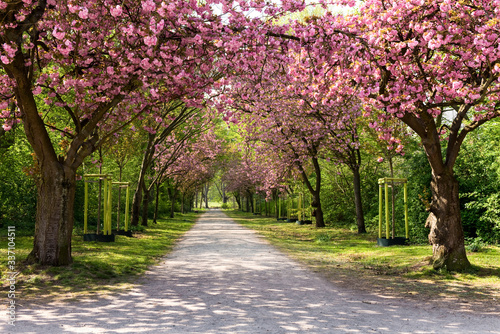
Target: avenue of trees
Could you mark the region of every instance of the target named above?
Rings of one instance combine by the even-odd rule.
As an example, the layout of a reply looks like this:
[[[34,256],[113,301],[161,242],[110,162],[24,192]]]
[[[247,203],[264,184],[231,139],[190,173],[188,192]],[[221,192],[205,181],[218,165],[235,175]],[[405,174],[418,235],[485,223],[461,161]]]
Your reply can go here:
[[[499,187],[497,118],[500,110],[500,2],[496,0],[435,1],[417,0],[318,1],[315,5],[296,1],[228,1],[91,0],[84,3],[74,0],[0,1],[0,98],[0,142],[2,174],[0,220],[19,221],[33,229],[34,245],[28,261],[51,265],[71,264],[71,238],[75,225],[80,224],[80,178],[84,173],[115,169],[121,180],[126,176],[135,186],[131,225],[147,224],[150,216],[158,217],[161,196],[168,197],[169,211],[189,209],[207,199],[210,184],[216,187],[224,204],[230,193],[240,205],[257,194],[272,200],[301,184],[311,196],[317,228],[330,224],[353,224],[359,234],[371,229],[376,218],[377,176],[409,177],[412,233],[419,239],[426,233],[433,248],[433,267],[460,271],[470,266],[465,249],[465,238],[478,238],[498,243],[500,234],[497,199]],[[357,7],[339,12],[338,5]]]

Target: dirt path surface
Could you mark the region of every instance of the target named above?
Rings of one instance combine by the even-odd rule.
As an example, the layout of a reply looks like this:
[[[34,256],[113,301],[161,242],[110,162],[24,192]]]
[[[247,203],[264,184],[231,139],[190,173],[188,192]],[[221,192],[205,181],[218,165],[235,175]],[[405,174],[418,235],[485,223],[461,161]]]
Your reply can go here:
[[[4,323],[0,324],[0,333],[274,333],[500,333],[500,316],[479,316],[423,307],[406,305],[403,301],[383,299],[339,288],[305,269],[278,251],[253,232],[236,224],[220,211],[211,211],[204,214],[195,226],[189,231],[171,254],[159,265],[152,268],[136,287],[130,292],[94,299],[62,304],[56,303],[33,307],[26,305],[18,310],[16,326],[12,327]]]

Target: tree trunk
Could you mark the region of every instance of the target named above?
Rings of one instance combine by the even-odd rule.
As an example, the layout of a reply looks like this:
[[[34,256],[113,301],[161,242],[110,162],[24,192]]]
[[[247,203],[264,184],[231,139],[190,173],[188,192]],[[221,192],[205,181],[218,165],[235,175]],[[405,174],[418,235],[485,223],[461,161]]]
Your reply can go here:
[[[321,203],[318,198],[318,204],[315,208],[316,227],[318,228],[325,227],[326,225],[324,221],[324,217],[321,205]],[[319,197],[319,194],[318,195]]]
[[[33,248],[28,257],[28,262],[54,266],[67,265],[72,262],[71,251],[71,241],[74,219],[74,205],[76,186],[76,169],[81,165],[83,158],[89,154],[90,148],[94,142],[88,142],[80,147],[81,154],[72,154],[76,151],[70,149],[71,157],[58,156],[54,149],[51,139],[46,130],[45,125],[38,111],[32,90],[32,83],[28,77],[29,70],[26,66],[24,55],[19,49],[11,63],[3,66],[10,78],[14,79],[16,83],[14,90],[19,109],[21,113],[26,136],[36,155],[40,168],[40,177],[37,183],[37,209],[35,227],[35,234]],[[10,31],[11,37],[21,42],[24,27],[18,25],[19,29]],[[71,145],[76,145],[74,140]]]
[[[169,196],[171,203],[170,214],[170,218],[174,218],[175,207],[175,203],[176,197],[177,192],[175,188],[169,188],[168,190]]]
[[[137,187],[135,190],[134,197],[132,201],[132,213],[130,219],[130,225],[137,226],[139,225],[139,213],[141,210],[142,194],[142,190],[143,188],[141,184],[140,185],[141,181],[140,179],[138,185],[137,183]]]
[[[234,195],[235,200],[237,203],[239,212],[240,211],[242,211],[241,197],[240,197],[239,193],[238,193]]]
[[[144,226],[148,226],[148,210],[149,204],[150,190],[148,189],[144,191],[143,201],[142,210],[142,216],[141,225]]]
[[[356,216],[357,226],[358,230],[358,234],[366,233],[362,203],[361,190],[361,179],[359,171],[359,167],[357,168],[353,168],[352,171],[353,175],[354,197]]]
[[[99,188],[98,199],[97,216],[96,233],[99,234],[100,232],[101,217],[102,207],[102,179],[103,178],[99,177]],[[99,149],[99,174],[103,175],[102,174],[102,168],[103,162],[102,151],[103,150]]]
[[[225,185],[222,181],[221,185],[222,195],[223,204],[226,204],[228,200],[227,196],[226,195]]]
[[[58,155],[39,111],[33,93],[32,73],[26,63],[28,54],[23,52],[21,45],[24,34],[31,30],[43,16],[47,5],[46,1],[39,1],[24,24],[15,24],[14,28],[9,29],[8,37],[3,36],[6,43],[12,42],[18,46],[15,56],[9,64],[2,64],[3,69],[16,84],[12,86],[23,123],[26,136],[37,158],[40,168],[40,176],[37,186],[37,215],[36,219],[34,245],[33,249],[28,257],[28,261],[48,265],[66,265],[72,263],[71,252],[71,241],[74,219],[74,206],[76,182],[76,170],[91,153],[95,151],[99,138],[95,129],[106,113],[123,100],[124,95],[118,95],[109,101],[100,104],[85,125],[78,118],[73,119],[78,131],[71,140],[66,151],[63,155]],[[18,16],[14,8],[10,16],[4,17],[4,24],[14,23]]]
[[[391,215],[392,221],[392,238],[394,239],[396,235],[395,218],[395,186],[394,182],[391,182],[391,205],[392,217]],[[392,156],[389,155],[388,160],[390,168],[390,172],[391,178],[394,178],[394,170],[393,165]]]
[[[140,207],[143,200],[143,193],[146,189],[146,183],[145,179],[153,157],[155,151],[154,142],[155,135],[149,133],[148,137],[148,141],[141,164],[138,182],[134,195],[132,204],[131,225],[135,226],[139,226]]]
[[[100,230],[100,219],[101,215],[102,197],[102,180],[99,176],[99,182],[98,180],[99,185],[98,190],[98,201],[97,212],[97,216],[96,233],[99,234]],[[100,172],[101,174],[101,170],[100,168]]]
[[[181,213],[184,214],[185,212],[184,206],[185,204],[185,193],[182,193],[181,202]]]
[[[119,185],[118,187],[118,191],[117,210],[117,232],[120,228],[119,229],[120,220],[120,211],[121,193],[121,185]],[[122,180],[122,176],[123,166],[120,165],[119,168],[119,182],[123,181]]]
[[[304,182],[307,188],[313,197],[313,201],[311,205],[314,209],[316,220],[316,227],[321,228],[326,226],[324,221],[323,212],[321,206],[320,192],[321,186],[321,171],[317,157],[312,157],[312,162],[315,170],[316,176],[315,188],[313,188],[311,183],[302,165],[298,163],[298,167]]]
[[[67,265],[72,262],[71,251],[71,240],[74,218],[74,204],[76,184],[75,177],[76,174],[74,170],[58,162],[49,162],[41,167],[42,174],[38,187],[37,208],[34,245],[33,249],[28,257],[28,262],[54,266]]]
[[[431,182],[432,200],[430,208],[430,214],[426,222],[426,227],[430,228],[429,241],[433,247],[433,267],[436,269],[445,268],[451,271],[460,271],[469,267],[470,263],[467,259],[464,242],[464,237],[460,212],[460,207],[458,187],[458,182],[451,173],[445,172],[439,175],[434,175]]]
[[[275,205],[275,215],[276,219],[281,218],[279,215],[279,203],[280,199],[278,194],[274,194],[273,196]]]
[[[453,271],[463,271],[471,266],[466,255],[460,209],[460,205],[458,189],[458,181],[454,178],[453,168],[459,153],[461,144],[469,130],[461,127],[462,116],[457,116],[451,126],[446,149],[446,154],[444,158],[439,133],[434,118],[424,111],[418,118],[411,114],[405,114],[402,120],[408,125],[419,135],[432,171],[431,189],[432,193],[432,201],[429,209],[430,213],[425,226],[430,228],[429,241],[433,247],[433,268],[438,269],[443,268]],[[458,114],[465,115],[466,111]]]
[[[205,187],[205,208],[207,209],[209,208],[208,201],[209,186],[210,188],[209,184],[206,184]]]
[[[156,184],[156,189],[155,204],[155,208],[153,222],[155,224],[157,224],[158,215],[159,203],[160,184],[158,181]]]
[[[253,203],[253,194],[249,191],[247,191],[247,197],[246,195],[247,203],[247,212],[254,213],[255,213],[255,209]]]

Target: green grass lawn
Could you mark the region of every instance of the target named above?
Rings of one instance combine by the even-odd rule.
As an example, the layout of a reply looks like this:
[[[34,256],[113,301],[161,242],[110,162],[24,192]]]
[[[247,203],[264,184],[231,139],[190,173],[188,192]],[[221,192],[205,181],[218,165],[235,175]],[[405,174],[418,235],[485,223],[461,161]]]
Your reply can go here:
[[[376,235],[369,234],[359,235],[352,231],[345,229],[329,227],[319,229],[309,225],[299,225],[291,223],[279,222],[272,218],[261,217],[235,211],[224,211],[231,217],[241,224],[257,231],[278,248],[334,282],[345,286],[388,296],[401,296],[428,301],[454,303],[469,307],[477,307],[487,310],[492,306],[500,305],[500,247],[488,246],[480,252],[467,253],[473,268],[463,273],[453,273],[433,270],[429,262],[432,251],[431,246],[423,245],[380,247],[376,244]]]
[[[160,219],[156,225],[151,224],[141,232],[135,233],[133,238],[117,235],[114,243],[90,242],[84,242],[82,235],[78,231],[73,234],[72,249],[73,262],[70,266],[54,267],[49,267],[37,265],[27,265],[23,263],[33,246],[33,237],[21,236],[16,237],[16,270],[21,273],[17,276],[16,291],[23,298],[48,297],[75,298],[82,293],[97,293],[101,294],[116,290],[124,289],[132,283],[135,277],[145,272],[148,267],[156,263],[173,248],[174,244],[184,233],[190,229],[199,215],[192,213],[187,214],[177,214],[175,219]],[[8,290],[6,273],[7,261],[7,232],[0,237],[0,264],[2,268],[1,284],[4,291]]]

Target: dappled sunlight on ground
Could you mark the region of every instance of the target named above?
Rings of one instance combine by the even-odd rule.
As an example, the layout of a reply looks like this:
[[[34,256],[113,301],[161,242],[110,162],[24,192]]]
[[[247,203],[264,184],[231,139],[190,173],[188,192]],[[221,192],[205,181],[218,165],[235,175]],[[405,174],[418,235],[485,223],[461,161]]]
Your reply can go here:
[[[34,306],[26,305],[20,309],[16,331],[4,324],[0,324],[0,332],[5,333],[227,333],[461,333],[500,333],[500,317],[486,317],[478,318],[471,315],[450,314],[443,310],[408,307],[400,302],[367,295],[353,294],[350,290],[338,288],[291,261],[249,230],[235,224],[218,211],[209,211],[203,215],[198,224],[184,236],[174,252],[164,261],[150,270],[137,287],[126,293],[64,304],[54,303]]]

